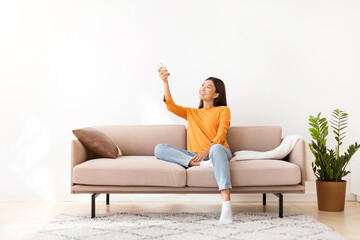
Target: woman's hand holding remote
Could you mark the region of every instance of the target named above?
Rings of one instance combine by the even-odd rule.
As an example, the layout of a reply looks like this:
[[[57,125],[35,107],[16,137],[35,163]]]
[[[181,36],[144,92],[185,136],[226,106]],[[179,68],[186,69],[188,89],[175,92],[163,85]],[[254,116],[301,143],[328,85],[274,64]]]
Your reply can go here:
[[[164,65],[161,63],[160,65],[159,63],[159,68],[158,70],[160,78],[163,80],[164,84],[164,90],[165,100],[168,101],[171,97],[171,95],[168,80],[168,75],[169,77],[170,73],[168,73]]]
[[[163,83],[167,83],[168,81],[168,76],[170,76],[170,74],[162,64],[161,63],[162,68],[161,66],[158,70],[160,78],[165,82]]]

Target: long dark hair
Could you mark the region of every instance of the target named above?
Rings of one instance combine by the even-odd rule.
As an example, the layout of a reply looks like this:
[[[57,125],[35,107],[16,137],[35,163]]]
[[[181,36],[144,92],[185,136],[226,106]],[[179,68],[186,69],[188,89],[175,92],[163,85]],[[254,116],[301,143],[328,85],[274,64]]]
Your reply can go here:
[[[208,80],[212,80],[215,86],[216,92],[217,93],[219,93],[219,96],[215,99],[214,100],[214,106],[227,106],[226,95],[225,85],[223,81],[220,79],[213,77],[209,77],[204,81]],[[200,101],[198,109],[200,109],[204,107],[203,102],[203,100],[200,100]]]

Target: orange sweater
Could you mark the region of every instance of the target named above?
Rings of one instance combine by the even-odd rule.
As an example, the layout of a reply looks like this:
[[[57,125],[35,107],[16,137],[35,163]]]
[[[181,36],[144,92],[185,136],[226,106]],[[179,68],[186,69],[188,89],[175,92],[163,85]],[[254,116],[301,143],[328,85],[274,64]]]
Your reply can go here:
[[[167,109],[176,115],[185,119],[188,121],[187,134],[187,150],[198,153],[202,152],[207,149],[209,145],[213,142],[220,144],[226,147],[230,147],[229,146],[226,140],[226,136],[230,122],[231,118],[230,113],[230,109],[226,106],[220,106],[216,107],[199,109],[187,107],[183,107],[175,104],[171,96],[167,102],[165,99],[165,94],[163,100],[165,102]]]

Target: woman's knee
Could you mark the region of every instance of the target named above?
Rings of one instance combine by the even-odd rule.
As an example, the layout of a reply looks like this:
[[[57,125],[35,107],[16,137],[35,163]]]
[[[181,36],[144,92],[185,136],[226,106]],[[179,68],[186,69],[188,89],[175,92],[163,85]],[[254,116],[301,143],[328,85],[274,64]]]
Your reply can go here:
[[[223,146],[220,144],[217,144],[213,145],[210,149],[209,155],[210,154],[216,151],[223,151],[224,146]]]
[[[155,156],[159,156],[163,151],[164,150],[170,145],[167,144],[157,144],[154,149],[154,154]]]

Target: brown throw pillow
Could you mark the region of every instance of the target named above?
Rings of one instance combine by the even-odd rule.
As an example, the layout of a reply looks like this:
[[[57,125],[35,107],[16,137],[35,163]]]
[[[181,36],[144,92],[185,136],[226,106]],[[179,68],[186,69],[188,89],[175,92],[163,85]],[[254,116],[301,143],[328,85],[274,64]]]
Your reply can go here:
[[[72,131],[79,141],[83,144],[90,150],[97,154],[98,156],[108,158],[114,158],[114,160],[117,156],[121,155],[120,149],[113,142],[110,138],[103,133],[96,129],[95,128],[87,127],[88,128],[77,129]]]

